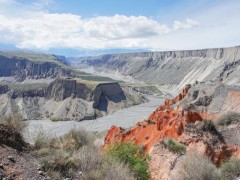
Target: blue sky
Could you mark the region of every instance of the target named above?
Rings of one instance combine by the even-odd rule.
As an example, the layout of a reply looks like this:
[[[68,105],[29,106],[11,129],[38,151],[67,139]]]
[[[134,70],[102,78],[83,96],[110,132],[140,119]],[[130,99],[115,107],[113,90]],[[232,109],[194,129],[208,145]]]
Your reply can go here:
[[[43,0],[0,0],[0,35],[1,33],[0,46],[1,49],[17,49],[38,51],[68,55],[84,55],[114,52],[153,51],[208,48],[221,47],[240,45],[240,27],[239,23],[240,15],[240,1],[234,0],[128,0]]]

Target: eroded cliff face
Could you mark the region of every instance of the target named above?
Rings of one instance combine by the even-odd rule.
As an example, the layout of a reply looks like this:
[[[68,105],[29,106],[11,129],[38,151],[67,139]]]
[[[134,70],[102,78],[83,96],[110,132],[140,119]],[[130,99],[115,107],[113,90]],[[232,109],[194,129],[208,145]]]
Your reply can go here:
[[[136,53],[106,55],[91,57],[79,58],[79,61],[75,65],[81,68],[93,67],[97,72],[120,73],[121,75],[130,76],[138,80],[155,85],[173,85],[180,89],[182,89],[186,84],[193,83],[197,80],[198,81],[220,80],[228,84],[239,84],[240,80],[238,73],[240,69],[240,46],[236,46],[238,47],[199,50],[177,51],[156,52]]]
[[[77,80],[69,78],[58,78],[49,85],[46,90],[46,97],[49,99],[53,98],[53,99],[57,101],[61,101],[69,97],[75,97],[80,98],[85,100],[89,100],[91,91],[93,91],[89,88],[88,88],[86,84],[79,82],[77,82]]]
[[[23,80],[27,78],[30,78],[37,79],[50,77],[48,78],[54,78],[62,76],[69,76],[72,72],[68,69],[61,66],[65,64],[63,64],[59,61],[58,63],[54,62],[36,61],[30,60],[26,58],[22,58],[16,57],[9,58],[2,55],[0,55],[0,65],[1,63],[0,70],[0,77],[14,77],[18,80]]]
[[[113,126],[108,132],[105,138],[104,144],[104,148],[107,148],[117,142],[129,142],[137,144],[143,148],[153,157],[150,161],[150,170],[153,179],[168,179],[173,169],[172,164],[176,163],[176,162],[180,156],[172,153],[166,153],[166,149],[159,143],[169,138],[172,138],[184,144],[186,147],[187,152],[197,151],[208,156],[216,165],[219,165],[223,160],[232,156],[239,157],[240,146],[239,146],[238,141],[233,141],[229,134],[233,127],[235,132],[239,131],[239,124],[234,125],[224,128],[225,134],[220,133],[211,122],[212,122],[222,114],[231,111],[239,111],[240,106],[239,95],[240,90],[239,87],[222,85],[222,83],[200,83],[192,86],[188,85],[185,87],[179,95],[172,99],[166,99],[165,103],[157,108],[149,117],[148,119],[138,123],[132,129],[124,129],[120,127]],[[240,138],[239,134],[235,133],[238,137],[236,139]],[[236,97],[236,101],[231,100]],[[164,170],[158,170],[162,168]]]
[[[0,99],[1,103],[0,105],[1,115],[6,116],[14,112],[18,112],[22,114],[25,119],[46,119],[50,118],[57,120],[73,120],[94,119],[102,116],[130,106],[139,104],[148,101],[141,95],[132,91],[132,92],[127,89],[122,89],[117,82],[107,83],[99,83],[95,86],[90,86],[84,81],[78,79],[66,78],[58,78],[48,85],[44,84],[40,86],[35,84],[6,84],[0,85]],[[93,84],[93,81],[88,83]]]

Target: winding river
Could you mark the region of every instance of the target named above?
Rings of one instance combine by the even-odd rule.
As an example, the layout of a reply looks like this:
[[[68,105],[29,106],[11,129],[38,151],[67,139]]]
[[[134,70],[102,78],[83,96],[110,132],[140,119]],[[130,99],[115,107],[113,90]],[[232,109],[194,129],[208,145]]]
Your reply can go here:
[[[149,102],[123,109],[116,112],[103,117],[99,118],[95,120],[87,120],[79,122],[71,121],[67,121],[53,122],[49,120],[33,120],[29,121],[27,133],[26,132],[25,137],[30,141],[31,141],[29,137],[33,137],[33,136],[35,132],[40,130],[44,132],[46,134],[52,136],[60,136],[67,133],[71,130],[75,128],[80,128],[84,129],[88,131],[95,131],[99,132],[108,130],[112,125],[120,126],[124,128],[128,128],[133,126],[134,125],[139,121],[143,120],[149,116],[151,112],[153,112],[159,105],[163,103],[163,99],[158,97],[148,96]]]

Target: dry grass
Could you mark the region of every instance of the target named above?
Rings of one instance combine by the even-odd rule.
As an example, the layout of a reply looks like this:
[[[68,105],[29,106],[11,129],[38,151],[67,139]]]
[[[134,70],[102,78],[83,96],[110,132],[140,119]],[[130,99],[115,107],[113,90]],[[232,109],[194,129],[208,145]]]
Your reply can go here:
[[[23,139],[22,134],[23,130],[26,128],[27,124],[24,122],[22,117],[18,114],[14,114],[14,115],[7,117],[1,117],[0,120],[0,144],[3,144],[18,150],[23,150],[27,145]]]
[[[221,172],[221,179],[225,180],[229,180],[236,179],[240,177],[240,159],[231,159],[222,164],[220,168]]]
[[[33,138],[33,142],[35,150],[36,149],[44,149],[45,146],[48,146],[48,138],[45,134],[42,127],[38,127],[35,132],[36,133],[32,134]]]
[[[4,117],[0,118],[0,123],[4,125],[7,129],[8,131],[16,134],[17,133],[21,134],[26,127],[27,127],[27,123],[24,120],[20,114],[13,114],[13,115],[6,117]]]
[[[201,155],[197,153],[191,153],[182,158],[184,159],[183,160],[178,170],[177,175],[179,176],[175,177],[174,176],[174,180],[215,180],[219,177],[218,170],[214,164],[208,159],[208,157]]]
[[[84,130],[74,130],[61,137],[57,138],[50,139],[45,136],[41,133],[39,133],[38,140],[37,142],[41,142],[42,143],[35,144],[37,148],[36,152],[40,159],[43,170],[47,172],[51,179],[62,179],[66,178],[79,179],[107,179],[111,180],[126,179],[133,179],[133,176],[128,168],[122,164],[112,161],[105,157],[93,143],[95,138]],[[42,139],[46,143],[43,143]]]
[[[233,112],[229,112],[229,113],[222,115],[221,117],[217,119],[216,123],[218,126],[222,126],[229,125],[233,123],[240,122],[240,113]]]

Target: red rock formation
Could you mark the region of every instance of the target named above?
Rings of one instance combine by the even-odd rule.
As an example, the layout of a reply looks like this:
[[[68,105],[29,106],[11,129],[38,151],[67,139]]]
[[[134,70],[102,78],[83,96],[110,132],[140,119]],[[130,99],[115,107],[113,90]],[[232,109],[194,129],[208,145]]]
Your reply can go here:
[[[174,109],[172,106],[183,99],[187,94],[189,87],[188,85],[176,98],[172,99],[166,99],[165,103],[159,107],[150,115],[148,119],[138,123],[132,129],[127,131],[118,127],[114,126],[109,130],[107,135],[105,139],[105,147],[110,145],[116,142],[131,142],[145,147],[148,152],[152,146],[168,137],[176,138],[177,140],[183,131],[184,125],[188,123],[192,123],[198,120],[202,120],[202,117],[198,113],[194,112],[187,112],[182,110],[178,108]]]
[[[137,123],[136,126],[129,130],[127,130],[114,126],[109,130],[105,138],[104,147],[110,146],[116,142],[131,142],[139,145],[145,148],[146,152],[149,152],[152,147],[167,138],[173,138],[182,142],[187,146],[187,151],[196,150],[197,149],[201,152],[209,156],[215,164],[219,165],[221,161],[238,150],[239,149],[230,148],[223,142],[217,138],[209,138],[209,134],[199,132],[198,134],[190,133],[185,132],[186,125],[191,124],[204,119],[216,119],[219,115],[199,112],[186,111],[178,107],[173,106],[187,96],[190,86],[186,86],[183,90],[178,96],[173,99],[166,99],[164,104],[160,106],[150,115],[148,119]],[[209,139],[219,143],[217,146],[210,145],[205,143]]]

